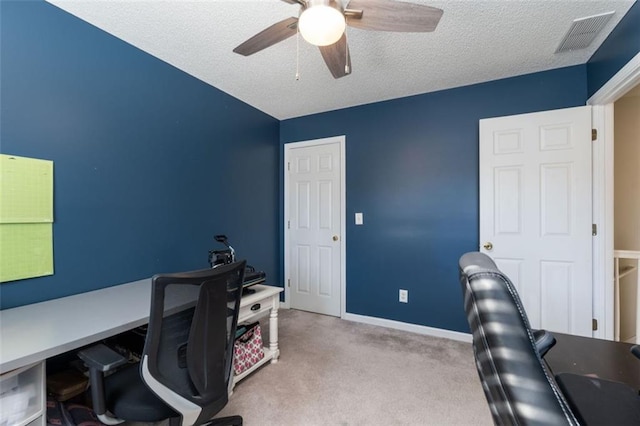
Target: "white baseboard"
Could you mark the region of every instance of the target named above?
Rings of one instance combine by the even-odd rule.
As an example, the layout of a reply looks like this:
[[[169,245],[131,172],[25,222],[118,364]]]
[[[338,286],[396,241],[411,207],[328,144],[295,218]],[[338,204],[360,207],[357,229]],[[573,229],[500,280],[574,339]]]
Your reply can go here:
[[[356,314],[346,313],[342,317],[342,319],[355,322],[379,326],[405,331],[412,332],[418,334],[449,339],[469,343],[473,342],[471,333],[465,333],[425,326],[397,321],[374,317]],[[284,302],[280,302],[280,309],[289,309],[289,305]]]
[[[351,321],[385,327],[425,335],[444,338],[470,343],[472,342],[472,338],[471,334],[436,328],[408,323],[398,321],[379,318],[349,313],[345,313],[341,319]]]

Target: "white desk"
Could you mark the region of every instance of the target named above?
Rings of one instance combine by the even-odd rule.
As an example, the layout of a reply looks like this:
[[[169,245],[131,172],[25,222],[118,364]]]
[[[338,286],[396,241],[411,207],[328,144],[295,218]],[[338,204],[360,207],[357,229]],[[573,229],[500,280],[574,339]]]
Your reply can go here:
[[[36,376],[42,377],[36,387],[44,393],[44,361],[49,358],[115,335],[147,323],[149,316],[151,289],[151,279],[139,281],[43,302],[0,311],[0,373],[5,377],[10,377],[16,373],[11,370],[22,369],[27,372],[32,368],[42,369]],[[248,321],[270,313],[270,337],[269,348],[265,348],[265,359],[260,365],[269,360],[276,362],[279,355],[277,325],[277,315],[279,304],[279,295],[283,288],[255,284],[256,293],[242,297],[239,321]],[[173,302],[177,307],[193,299],[186,293],[182,299],[179,295]],[[42,398],[42,410],[36,418],[44,425],[44,398]],[[260,304],[260,309],[250,310],[256,304]],[[245,376],[234,378],[234,384]],[[260,366],[256,365],[247,374]]]

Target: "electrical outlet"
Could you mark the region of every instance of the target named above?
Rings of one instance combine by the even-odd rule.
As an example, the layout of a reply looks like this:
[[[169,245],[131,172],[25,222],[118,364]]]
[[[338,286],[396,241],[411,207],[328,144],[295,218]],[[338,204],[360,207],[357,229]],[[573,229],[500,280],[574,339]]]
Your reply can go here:
[[[400,289],[399,292],[399,302],[406,303],[408,303],[408,290],[402,289]]]

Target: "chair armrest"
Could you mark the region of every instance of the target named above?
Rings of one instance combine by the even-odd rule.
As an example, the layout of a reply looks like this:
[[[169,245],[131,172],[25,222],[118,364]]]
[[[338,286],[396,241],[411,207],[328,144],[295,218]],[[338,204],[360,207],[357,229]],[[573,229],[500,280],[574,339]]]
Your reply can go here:
[[[631,350],[630,350],[633,355],[640,359],[640,345],[635,345],[633,346],[632,346]]]
[[[532,330],[532,331],[536,346],[536,348],[541,358],[545,356],[548,351],[556,344],[556,340],[552,333],[545,330]]]
[[[104,373],[121,365],[127,363],[127,359],[103,344],[98,344],[82,350],[77,353],[78,357],[89,367],[90,386],[93,408],[98,417],[104,424],[111,425],[122,423],[124,420],[112,417],[106,414],[106,408],[104,386]]]
[[[118,353],[103,344],[98,344],[79,351],[77,355],[91,369],[95,369],[102,372],[105,372],[117,367],[123,365],[127,362],[127,359]]]

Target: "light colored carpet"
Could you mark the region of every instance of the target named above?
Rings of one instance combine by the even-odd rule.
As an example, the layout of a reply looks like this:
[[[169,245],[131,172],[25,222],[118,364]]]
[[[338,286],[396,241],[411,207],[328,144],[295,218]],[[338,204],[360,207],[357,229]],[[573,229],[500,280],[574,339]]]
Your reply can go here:
[[[294,310],[279,310],[279,340],[281,355],[278,363],[265,365],[237,385],[227,406],[219,415],[241,414],[246,426],[285,425],[491,425],[492,421],[475,368],[471,344],[347,321],[332,317]],[[261,321],[265,340],[268,341],[268,320]]]

